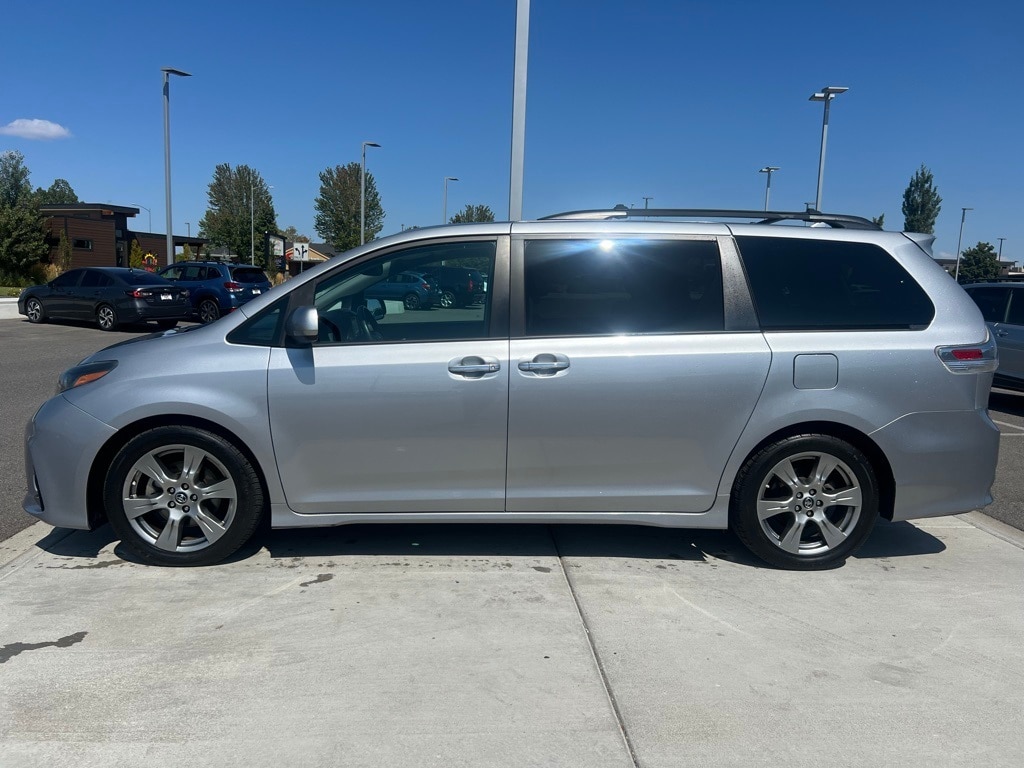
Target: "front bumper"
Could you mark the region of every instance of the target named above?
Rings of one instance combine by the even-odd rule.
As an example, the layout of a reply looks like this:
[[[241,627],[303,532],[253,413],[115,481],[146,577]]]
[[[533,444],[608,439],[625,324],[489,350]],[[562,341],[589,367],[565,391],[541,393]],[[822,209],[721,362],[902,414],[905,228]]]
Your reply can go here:
[[[926,412],[908,414],[871,434],[889,460],[895,481],[895,500],[893,521],[956,514],[984,507],[992,502],[991,490],[998,460],[1000,432],[985,410],[972,411]]]
[[[113,428],[89,415],[72,404],[62,396],[56,396],[43,404],[26,427],[25,442],[26,477],[28,489],[22,507],[27,513],[56,527],[88,529],[87,491],[89,474],[97,453],[115,432]]]

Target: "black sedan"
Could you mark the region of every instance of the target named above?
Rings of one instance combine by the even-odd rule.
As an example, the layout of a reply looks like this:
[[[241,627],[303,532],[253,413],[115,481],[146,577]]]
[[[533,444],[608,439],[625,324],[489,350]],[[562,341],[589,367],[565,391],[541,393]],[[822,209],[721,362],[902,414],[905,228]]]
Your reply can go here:
[[[159,276],[143,270],[108,267],[88,267],[68,271],[47,284],[24,289],[18,300],[18,311],[34,323],[41,323],[50,318],[93,321],[103,330],[110,331],[123,324],[154,321],[162,328],[173,328],[179,321],[191,319],[192,310],[188,290],[179,287]]]

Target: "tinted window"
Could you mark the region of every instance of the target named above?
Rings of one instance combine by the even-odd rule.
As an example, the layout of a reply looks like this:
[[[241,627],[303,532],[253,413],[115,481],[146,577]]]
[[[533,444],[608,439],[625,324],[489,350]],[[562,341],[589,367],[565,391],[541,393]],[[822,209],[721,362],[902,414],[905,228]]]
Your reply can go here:
[[[159,285],[170,284],[170,282],[157,274],[144,271],[132,271],[130,272],[118,273],[117,278],[121,281],[130,285]]]
[[[272,346],[277,339],[288,301],[288,296],[286,295],[259,314],[244,323],[228,335],[227,340],[232,343],[257,346]]]
[[[73,270],[57,277],[51,283],[52,286],[58,288],[65,288],[77,285],[80,278],[82,276],[83,270]]]
[[[176,281],[182,279],[183,267],[179,266],[173,266],[160,272],[160,275],[166,279],[172,281]]]
[[[967,289],[968,294],[978,306],[985,320],[994,323],[1002,322],[1006,316],[1007,304],[1011,289],[1007,287],[989,287],[985,288],[971,288]]]
[[[91,271],[86,271],[81,282],[81,287],[104,287],[112,285],[114,282],[112,278],[102,272],[89,270]]]
[[[908,329],[928,326],[934,315],[934,308],[929,298],[905,270],[884,250],[872,244],[823,240],[776,237],[737,237],[762,328],[766,330],[801,330]]]
[[[206,279],[206,269],[195,265],[186,266],[182,279],[188,281],[197,281]]]
[[[496,251],[496,242],[463,242],[411,247],[350,268],[337,270],[319,282],[315,292],[315,303],[320,319],[319,344],[433,341],[487,338],[489,331],[490,296],[485,296],[483,303],[464,307],[442,308],[442,293],[437,283],[423,276],[442,265],[470,260],[487,264],[492,270]],[[379,302],[386,310],[384,317],[374,320],[367,318],[366,304],[371,301]]]
[[[721,331],[724,327],[722,279],[718,246],[714,241],[584,240],[534,240],[525,242],[525,331],[527,336],[679,333]]]
[[[237,268],[232,271],[232,279],[237,282],[247,284],[268,282],[266,275],[258,268]]]
[[[1006,321],[1009,324],[1020,325],[1024,325],[1024,292],[1019,288],[1013,288],[1010,293],[1011,299]]]

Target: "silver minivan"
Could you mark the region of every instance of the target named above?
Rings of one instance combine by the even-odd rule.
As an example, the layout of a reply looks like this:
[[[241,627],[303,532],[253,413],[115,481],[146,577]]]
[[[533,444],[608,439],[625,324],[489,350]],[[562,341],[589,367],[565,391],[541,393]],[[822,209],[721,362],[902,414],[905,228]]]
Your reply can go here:
[[[459,225],[408,231],[358,247],[289,281],[213,324],[149,336],[103,349],[61,375],[60,392],[41,407],[26,430],[27,512],[58,527],[90,529],[108,520],[127,548],[146,563],[193,566],[218,562],[247,542],[265,515],[273,527],[327,526],[358,522],[604,522],[732,530],[756,555],[781,568],[814,569],[839,564],[863,543],[878,517],[897,520],[959,513],[989,504],[1000,436],[986,409],[997,354],[980,311],[930,256],[926,237],[881,231],[864,218],[813,213],[780,214],[618,209],[567,213],[537,221]],[[366,298],[373,286],[401,272],[427,273],[446,265],[491,275],[481,304],[410,312],[400,300]],[[692,218],[755,218],[757,223],[696,222]]]

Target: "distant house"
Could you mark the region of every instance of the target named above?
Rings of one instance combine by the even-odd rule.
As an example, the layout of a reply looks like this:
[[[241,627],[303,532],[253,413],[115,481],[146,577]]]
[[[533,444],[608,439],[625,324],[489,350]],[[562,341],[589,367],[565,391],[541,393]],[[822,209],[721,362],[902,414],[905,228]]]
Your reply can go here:
[[[327,243],[308,243],[308,257],[306,261],[297,261],[293,258],[295,250],[293,242],[285,241],[285,259],[288,265],[288,273],[293,276],[298,274],[302,271],[332,258],[338,254],[334,247]]]
[[[56,262],[61,232],[65,234],[72,248],[71,267],[100,266],[127,266],[132,242],[137,240],[143,250],[156,256],[158,264],[167,264],[166,234],[134,231],[130,228],[131,220],[141,212],[139,208],[101,203],[48,204],[40,207],[46,219],[47,239],[50,248],[49,261]],[[172,240],[175,247],[189,245],[195,255],[199,255],[208,241],[202,238],[175,235]]]

